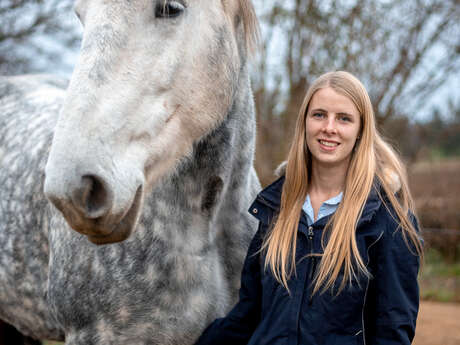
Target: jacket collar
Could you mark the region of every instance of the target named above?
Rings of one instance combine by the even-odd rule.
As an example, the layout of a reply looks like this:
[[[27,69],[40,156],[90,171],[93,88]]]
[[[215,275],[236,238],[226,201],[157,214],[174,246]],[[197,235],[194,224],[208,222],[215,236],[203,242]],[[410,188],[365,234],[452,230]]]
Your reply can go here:
[[[282,189],[285,180],[285,176],[283,175],[265,188],[258,194],[257,199],[261,203],[267,207],[271,209],[272,212],[279,212],[281,200]],[[383,194],[383,190],[381,187],[379,182],[375,180],[372,188],[364,207],[364,209],[359,221],[358,222],[358,226],[365,222],[371,220],[373,216],[381,206],[382,202],[381,198],[379,194]],[[325,225],[329,217],[326,217],[321,220],[325,220],[323,225]]]
[[[257,199],[270,208],[275,211],[278,212],[280,208],[281,200],[282,189],[285,180],[285,176],[283,175],[275,181],[266,187],[258,194]]]

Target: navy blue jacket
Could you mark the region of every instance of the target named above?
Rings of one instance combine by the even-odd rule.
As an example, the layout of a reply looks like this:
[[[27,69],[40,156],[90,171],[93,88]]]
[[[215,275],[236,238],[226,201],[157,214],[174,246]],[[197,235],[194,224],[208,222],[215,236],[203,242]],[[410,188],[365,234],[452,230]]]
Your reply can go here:
[[[243,269],[238,303],[226,317],[214,321],[205,331],[196,344],[235,345],[241,344],[260,345],[358,345],[403,345],[410,344],[414,336],[419,300],[417,277],[419,266],[419,257],[407,247],[397,223],[380,199],[374,187],[367,201],[356,231],[356,239],[360,254],[372,276],[371,279],[363,275],[350,286],[345,287],[340,294],[336,295],[337,290],[312,295],[312,280],[319,258],[305,257],[305,253],[323,253],[321,242],[322,232],[329,217],[324,217],[308,228],[306,216],[303,212],[299,222],[296,255],[296,274],[288,282],[291,294],[274,279],[269,269],[264,270],[264,255],[259,250],[272,218],[279,209],[282,185],[284,181],[283,176],[261,192],[250,208],[249,212],[259,219],[259,228],[250,245]],[[340,277],[336,284],[336,289],[340,282]]]

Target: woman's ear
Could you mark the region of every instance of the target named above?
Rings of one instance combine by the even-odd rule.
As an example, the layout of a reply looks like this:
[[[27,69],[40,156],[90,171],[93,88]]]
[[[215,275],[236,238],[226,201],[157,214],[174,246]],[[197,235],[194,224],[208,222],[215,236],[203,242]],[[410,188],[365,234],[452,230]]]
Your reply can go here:
[[[353,151],[356,151],[357,146],[359,143],[361,137],[359,136],[361,135],[358,135],[355,142],[353,149]]]

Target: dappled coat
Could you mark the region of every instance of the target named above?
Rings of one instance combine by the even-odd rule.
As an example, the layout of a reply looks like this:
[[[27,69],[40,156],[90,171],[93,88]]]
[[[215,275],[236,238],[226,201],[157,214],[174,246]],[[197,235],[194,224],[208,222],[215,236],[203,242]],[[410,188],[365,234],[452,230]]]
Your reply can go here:
[[[269,269],[264,270],[264,254],[259,251],[264,237],[274,216],[279,209],[283,176],[260,193],[249,210],[259,221],[259,229],[250,246],[243,270],[239,302],[225,318],[215,320],[206,330],[198,341],[198,345],[216,344],[285,345],[351,345],[362,344],[383,345],[410,344],[414,336],[419,300],[417,278],[419,259],[413,248],[409,249],[393,216],[379,197],[375,185],[368,199],[356,230],[356,239],[360,254],[372,276],[361,276],[337,296],[336,292],[341,280],[340,276],[333,290],[312,295],[312,280],[318,266],[318,257],[304,257],[309,253],[323,253],[321,241],[323,229],[329,217],[322,218],[309,227],[303,211],[299,223],[296,256],[296,275],[289,280],[290,293],[275,280]]]

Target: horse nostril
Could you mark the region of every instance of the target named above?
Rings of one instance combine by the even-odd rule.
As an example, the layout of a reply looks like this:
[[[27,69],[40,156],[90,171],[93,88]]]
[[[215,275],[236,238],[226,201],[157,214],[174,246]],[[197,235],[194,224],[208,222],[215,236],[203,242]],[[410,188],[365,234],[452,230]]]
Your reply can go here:
[[[86,175],[82,177],[81,184],[78,188],[76,188],[72,196],[74,204],[85,216],[92,219],[101,217],[107,212],[109,207],[110,207],[109,202],[108,192],[103,181],[99,177],[92,175]]]

